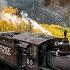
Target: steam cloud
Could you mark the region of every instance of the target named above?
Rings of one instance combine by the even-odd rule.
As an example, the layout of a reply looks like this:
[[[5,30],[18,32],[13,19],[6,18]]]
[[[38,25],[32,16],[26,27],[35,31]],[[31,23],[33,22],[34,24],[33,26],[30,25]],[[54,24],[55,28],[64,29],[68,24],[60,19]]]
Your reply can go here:
[[[6,6],[8,6],[8,4],[7,0],[0,0],[0,9]]]
[[[48,30],[46,30],[39,25],[36,21],[31,19],[32,18],[28,18],[28,14],[23,12],[22,10],[21,14],[22,16],[22,20],[23,20],[28,23],[28,22],[35,28],[40,30],[41,32],[42,30],[42,33],[49,35],[53,36],[52,35]]]
[[[39,30],[43,33],[47,35],[51,35],[52,37],[52,34],[47,30],[46,30],[39,25],[36,21],[28,17],[28,14],[23,11],[21,12],[21,16],[23,17],[20,17],[15,14],[5,13],[7,12],[4,11],[0,12],[0,19],[4,20],[8,22],[11,22],[16,26],[23,22],[26,22],[24,23],[29,24],[35,28]]]

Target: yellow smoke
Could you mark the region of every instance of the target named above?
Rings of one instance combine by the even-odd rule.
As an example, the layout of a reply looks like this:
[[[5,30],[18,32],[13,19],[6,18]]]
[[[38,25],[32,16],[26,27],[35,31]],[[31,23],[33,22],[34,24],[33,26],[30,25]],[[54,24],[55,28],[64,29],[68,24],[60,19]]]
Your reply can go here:
[[[16,14],[16,9],[10,6],[9,6],[2,8],[1,11],[2,12],[13,14]]]
[[[22,13],[24,12],[22,10],[21,15],[22,17],[17,16],[16,13],[16,9],[15,9],[12,7],[6,7],[2,9],[1,8],[0,15],[0,19],[6,21],[8,23],[12,23],[14,27],[15,25],[16,28],[20,28],[17,26],[21,25],[22,22],[22,24],[31,25],[33,27],[34,27],[39,30],[43,33],[49,35],[53,35],[47,30],[46,30],[39,25],[36,21],[31,19],[30,17],[29,19],[26,15],[25,17],[26,13]],[[23,29],[21,30],[17,30],[20,31],[25,31]],[[26,30],[29,31],[27,29],[29,29],[28,27]]]

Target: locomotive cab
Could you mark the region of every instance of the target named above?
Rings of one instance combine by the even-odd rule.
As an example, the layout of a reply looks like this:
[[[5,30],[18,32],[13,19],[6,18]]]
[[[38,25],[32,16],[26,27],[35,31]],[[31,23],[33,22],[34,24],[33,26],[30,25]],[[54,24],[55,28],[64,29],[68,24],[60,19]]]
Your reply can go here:
[[[52,40],[54,39],[51,37],[44,37],[36,35],[29,33],[21,33],[23,34],[19,34],[13,37],[15,40],[19,40],[21,43],[20,47],[22,48],[22,62],[21,60],[22,64],[21,64],[24,69],[25,66],[26,69],[31,70],[42,70],[46,69],[47,65],[47,60],[46,62],[47,56],[46,52],[47,50],[48,45],[51,49],[51,47],[50,43],[53,44],[50,42],[54,42]],[[26,47],[24,43],[27,43],[27,45]],[[25,63],[24,65],[24,61],[27,61]],[[24,58],[25,55],[26,58]],[[24,60],[24,59],[25,59],[26,60]]]

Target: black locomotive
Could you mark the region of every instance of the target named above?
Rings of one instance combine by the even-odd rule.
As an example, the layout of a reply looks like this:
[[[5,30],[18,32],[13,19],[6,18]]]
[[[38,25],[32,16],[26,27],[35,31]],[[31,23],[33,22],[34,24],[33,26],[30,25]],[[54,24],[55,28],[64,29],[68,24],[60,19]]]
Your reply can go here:
[[[1,65],[1,66],[6,68],[8,66],[3,65],[5,64],[11,67],[16,70],[45,70],[47,67],[47,55],[46,51],[48,51],[48,50],[53,48],[51,46],[55,45],[54,44],[53,37],[49,36],[39,35],[35,35],[37,34],[27,32],[25,33],[20,33],[22,34],[18,33],[14,33],[14,32],[12,33],[1,33],[0,36],[0,62],[3,63],[5,63]],[[8,68],[6,69],[8,70]],[[11,70],[10,68],[9,70]]]
[[[38,35],[30,32],[30,33],[28,32],[22,33],[8,32],[10,33],[4,32],[2,33],[0,33],[0,66],[3,68],[5,68],[4,70],[47,70],[47,68],[48,66],[54,70],[69,70],[70,68],[70,45],[68,40],[65,36],[65,38],[55,38],[50,36]],[[2,70],[4,69],[0,69]]]
[[[55,39],[54,43],[55,41],[53,50],[49,50],[48,53],[47,57],[48,65],[54,69],[57,70],[70,70],[70,44],[67,38],[62,38],[64,39],[60,38],[56,38],[58,39]]]

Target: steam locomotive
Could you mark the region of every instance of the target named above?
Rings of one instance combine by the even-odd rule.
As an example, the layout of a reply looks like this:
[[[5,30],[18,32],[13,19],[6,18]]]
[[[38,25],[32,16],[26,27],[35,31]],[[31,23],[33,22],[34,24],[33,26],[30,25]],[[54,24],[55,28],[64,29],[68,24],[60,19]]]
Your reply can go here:
[[[65,70],[69,70],[70,68],[68,60],[69,61],[70,61],[69,59],[70,51],[69,53],[70,45],[68,42],[68,39],[66,38],[55,38],[47,35],[47,36],[42,35],[38,35],[33,33],[28,32],[22,33],[8,32],[10,33],[0,33],[0,65],[2,68],[6,68],[3,70],[46,70],[48,66],[54,70],[54,69],[56,70],[60,70],[58,69],[63,70],[61,69]],[[61,66],[59,62],[61,62],[62,65]],[[64,62],[65,60],[65,64]]]
[[[54,38],[50,36],[38,35],[37,35],[33,33],[28,32],[22,33],[8,32],[10,33],[0,33],[0,64],[3,63],[5,63],[3,64],[2,65],[0,66],[4,68],[4,66],[6,70],[9,70],[7,69],[11,70],[12,69],[7,68],[7,65],[9,66],[13,68],[13,70],[15,69],[16,70],[45,70],[47,67],[46,54],[46,50],[47,50],[52,47],[50,46],[53,46],[53,41],[54,43],[53,39]],[[46,47],[50,47],[47,49],[46,48]],[[5,66],[4,64],[5,64],[6,64]]]

